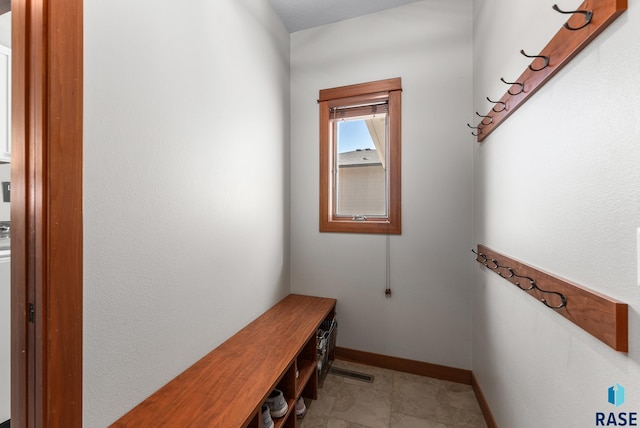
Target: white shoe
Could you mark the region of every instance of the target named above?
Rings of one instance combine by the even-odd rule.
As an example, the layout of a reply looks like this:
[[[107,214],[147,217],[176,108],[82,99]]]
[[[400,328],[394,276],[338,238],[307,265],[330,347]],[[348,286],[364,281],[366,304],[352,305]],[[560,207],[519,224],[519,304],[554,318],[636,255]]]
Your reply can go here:
[[[275,388],[271,393],[265,404],[269,409],[271,417],[278,418],[282,417],[286,414],[288,410],[288,406],[286,400],[284,399],[283,392]]]
[[[303,397],[300,397],[296,403],[295,410],[296,414],[296,418],[299,419],[303,418],[305,415],[307,410]]]

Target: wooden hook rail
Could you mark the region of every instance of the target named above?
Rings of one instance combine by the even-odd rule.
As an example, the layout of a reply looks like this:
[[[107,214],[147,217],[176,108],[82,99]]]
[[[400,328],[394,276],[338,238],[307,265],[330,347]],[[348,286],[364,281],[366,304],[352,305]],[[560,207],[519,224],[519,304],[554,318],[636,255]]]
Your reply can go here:
[[[481,142],[539,89],[567,64],[608,26],[627,9],[627,0],[585,0],[538,55],[529,55],[522,51],[522,55],[534,59],[517,80],[512,83],[505,81],[503,76],[502,82],[510,85],[504,95],[497,101],[489,100],[494,106],[475,127],[468,126],[476,131],[471,133],[477,137],[477,141]],[[555,6],[554,10],[561,13],[566,13]],[[588,21],[584,21],[587,14]]]
[[[606,296],[565,280],[503,255],[482,245],[477,245],[476,260],[491,270],[537,299],[556,312],[580,327],[617,351],[628,352],[628,305]]]

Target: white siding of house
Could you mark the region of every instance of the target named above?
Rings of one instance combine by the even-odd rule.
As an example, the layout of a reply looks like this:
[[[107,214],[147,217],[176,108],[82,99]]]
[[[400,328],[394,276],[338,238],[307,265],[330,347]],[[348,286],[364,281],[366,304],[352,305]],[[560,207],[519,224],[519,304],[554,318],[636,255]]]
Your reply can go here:
[[[339,167],[338,190],[338,215],[386,215],[386,175],[384,170],[380,164],[376,165],[343,167]]]

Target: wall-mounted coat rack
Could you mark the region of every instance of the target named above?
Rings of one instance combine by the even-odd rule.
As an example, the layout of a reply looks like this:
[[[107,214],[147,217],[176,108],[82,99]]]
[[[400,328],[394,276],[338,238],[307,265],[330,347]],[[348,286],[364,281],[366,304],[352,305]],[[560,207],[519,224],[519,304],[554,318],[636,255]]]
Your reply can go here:
[[[478,245],[475,252],[477,261],[527,293],[603,342],[620,352],[628,352],[628,305],[611,298],[555,276],[498,253],[482,245]]]
[[[572,15],[538,55],[529,55],[524,49],[519,52],[532,61],[519,78],[512,82],[505,80],[504,76],[500,80],[509,87],[501,98],[495,101],[487,96],[487,100],[495,106],[485,115],[478,114],[482,119],[475,128],[468,124],[473,130],[472,135],[477,136],[477,141],[481,142],[540,88],[568,63],[622,13],[627,9],[627,0],[585,0],[576,11],[563,11],[557,5],[553,5],[553,9],[558,13]]]

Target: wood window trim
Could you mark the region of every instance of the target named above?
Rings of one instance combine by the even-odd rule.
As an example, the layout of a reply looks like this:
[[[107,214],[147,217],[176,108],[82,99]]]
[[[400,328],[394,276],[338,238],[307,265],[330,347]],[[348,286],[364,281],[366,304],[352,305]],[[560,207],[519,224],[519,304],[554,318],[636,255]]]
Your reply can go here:
[[[363,233],[378,234],[401,234],[401,94],[402,90],[401,77],[321,90],[318,99],[320,114],[320,181],[319,228],[320,232]],[[331,171],[330,167],[332,148],[330,125],[330,108],[345,102],[349,104],[375,97],[379,97],[381,93],[388,97],[389,109],[389,142],[388,165],[389,185],[388,216],[384,218],[369,218],[364,221],[358,221],[343,217],[338,217],[333,214],[331,187]]]

